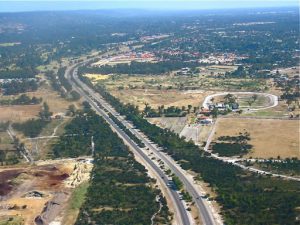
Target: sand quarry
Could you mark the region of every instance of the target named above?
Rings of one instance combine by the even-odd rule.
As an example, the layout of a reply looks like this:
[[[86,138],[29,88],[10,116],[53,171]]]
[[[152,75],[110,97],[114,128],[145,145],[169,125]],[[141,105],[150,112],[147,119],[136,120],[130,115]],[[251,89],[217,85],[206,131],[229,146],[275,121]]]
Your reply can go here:
[[[53,160],[36,162],[36,164],[31,166],[22,166],[11,168],[4,168],[0,170],[0,222],[11,220],[18,218],[19,224],[30,225],[34,224],[41,225],[51,224],[54,220],[56,224],[60,224],[59,221],[62,221],[69,199],[73,190],[81,183],[89,180],[92,167],[91,160],[89,159],[65,159],[63,160]]]

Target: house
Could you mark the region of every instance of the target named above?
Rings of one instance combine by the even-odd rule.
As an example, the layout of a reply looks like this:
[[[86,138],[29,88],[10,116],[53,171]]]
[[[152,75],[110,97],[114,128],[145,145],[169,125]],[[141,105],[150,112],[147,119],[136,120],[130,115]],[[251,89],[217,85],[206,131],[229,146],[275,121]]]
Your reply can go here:
[[[208,116],[211,114],[211,110],[207,109],[202,109],[201,112],[201,114]]]
[[[226,109],[226,105],[225,107],[224,103],[218,103],[214,106],[219,110],[221,110],[221,111]]]
[[[212,124],[213,122],[213,120],[208,117],[204,116],[200,114],[197,116],[197,123],[202,124]]]

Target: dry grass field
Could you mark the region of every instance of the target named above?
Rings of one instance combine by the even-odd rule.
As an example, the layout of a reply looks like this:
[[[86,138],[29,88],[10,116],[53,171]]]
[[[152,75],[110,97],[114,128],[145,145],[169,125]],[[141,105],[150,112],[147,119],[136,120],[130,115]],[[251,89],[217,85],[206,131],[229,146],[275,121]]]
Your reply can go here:
[[[109,75],[95,74],[85,74],[82,76],[88,77],[86,78],[90,79],[93,84],[97,83],[98,81],[105,80],[109,78]]]
[[[31,92],[26,94],[31,97],[33,97],[34,96],[38,98],[42,97],[43,98],[43,102],[47,102],[50,108],[50,111],[54,113],[54,114],[61,113],[65,112],[67,109],[69,105],[74,104],[78,106],[80,102],[80,101],[75,102],[69,101],[61,97],[57,92],[53,91],[51,87],[46,84],[44,85],[43,85],[35,92]]]
[[[22,122],[27,120],[33,118],[37,117],[41,109],[41,104],[39,105],[26,105],[4,106],[0,106],[0,122],[7,121],[18,122]],[[80,101],[74,102],[68,101],[60,97],[60,95],[54,91],[47,85],[43,85],[43,86],[39,88],[36,92],[31,92],[25,93],[32,98],[34,96],[38,98],[43,98],[43,102],[45,102],[49,105],[50,109],[54,114],[67,112],[66,111],[69,105],[74,104],[78,107],[80,107]]]
[[[0,131],[0,151],[4,150],[5,151],[14,150],[13,142],[10,137],[6,131]]]
[[[185,117],[160,117],[158,118],[147,118],[147,120],[151,123],[156,125],[162,128],[166,128],[171,130],[176,133],[180,134],[180,133],[183,129],[187,123],[187,118]]]
[[[140,109],[144,109],[146,102],[153,108],[157,108],[159,106],[164,105],[165,107],[174,106],[182,107],[183,106],[187,107],[189,104],[198,108],[206,96],[212,93],[211,91],[205,92],[188,92],[176,90],[168,90],[146,89],[128,89],[124,90],[117,90],[111,91],[111,94],[118,98],[125,103],[130,103],[139,106]]]
[[[227,118],[219,118],[217,125],[216,134],[214,140],[221,136],[225,136],[227,135],[232,136],[236,135],[240,132],[244,132],[246,131],[250,133],[251,140],[248,143],[253,145],[253,151],[244,157],[250,157],[267,158],[280,156],[282,158],[292,157],[296,157],[300,158],[299,139],[299,121],[293,120],[284,120],[262,119],[249,119]]]
[[[41,106],[39,105],[29,105],[23,106],[19,105],[21,106],[1,106],[0,109],[0,122],[9,121],[20,122],[25,121],[29,119],[33,118],[37,116],[39,111],[41,110]]]

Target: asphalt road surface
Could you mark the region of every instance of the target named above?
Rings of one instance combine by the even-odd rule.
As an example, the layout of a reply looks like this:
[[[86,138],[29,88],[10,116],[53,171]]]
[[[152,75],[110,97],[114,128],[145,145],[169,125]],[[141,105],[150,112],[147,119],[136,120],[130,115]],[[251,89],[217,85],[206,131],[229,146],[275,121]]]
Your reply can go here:
[[[104,100],[100,97],[98,93],[96,93],[79,80],[77,76],[77,68],[80,64],[69,67],[66,71],[66,77],[70,82],[74,89],[89,102],[93,109],[104,118],[124,141],[134,152],[134,153],[139,155],[151,170],[155,172],[157,178],[160,179],[161,183],[165,185],[174,206],[176,223],[180,225],[186,225],[191,224],[186,208],[182,201],[180,199],[179,195],[175,189],[170,187],[170,182],[167,176],[162,169],[161,169],[145,154],[141,148],[136,145],[123,130],[122,130],[110,119],[108,115],[103,108],[107,108],[107,103],[103,104]]]

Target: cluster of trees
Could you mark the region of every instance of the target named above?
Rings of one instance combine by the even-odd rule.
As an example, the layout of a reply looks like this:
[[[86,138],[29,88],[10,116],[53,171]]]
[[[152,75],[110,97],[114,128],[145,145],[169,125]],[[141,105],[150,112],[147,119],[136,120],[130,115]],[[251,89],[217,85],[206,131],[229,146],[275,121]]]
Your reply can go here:
[[[72,90],[72,87],[68,80],[66,79],[64,75],[66,70],[66,67],[61,67],[63,68],[59,68],[57,73],[56,74],[52,71],[47,71],[46,74],[47,78],[49,79],[54,90],[55,90],[60,93],[61,97],[66,98],[69,100],[74,101],[76,101],[80,99],[80,97],[79,93],[74,90]]]
[[[32,119],[28,120],[23,123],[13,123],[13,128],[23,133],[25,136],[33,138],[33,137],[37,137],[42,131],[47,124],[51,121],[52,112],[50,112],[48,104],[45,102],[44,102],[42,110],[39,113],[39,117],[41,118],[36,119]]]
[[[163,116],[168,117],[183,117],[187,115],[187,111],[189,113],[192,107],[190,104],[187,109],[184,106],[181,108],[173,106],[171,106],[167,108],[166,109],[164,105],[157,107],[159,108],[156,110],[150,107],[149,104],[146,104],[144,109],[143,111],[143,115],[145,115],[147,117],[159,117]]]
[[[40,134],[43,129],[49,122],[41,119],[32,119],[28,120],[23,123],[15,123],[12,125],[14,129],[15,129],[21,132],[27,137],[32,137],[30,138],[36,137]]]
[[[21,93],[23,93],[31,91],[36,91],[38,88],[38,82],[34,79],[28,79],[30,80],[24,79],[21,79],[17,80],[13,80],[0,84],[0,88],[2,88],[4,96],[5,95],[13,95]]]
[[[60,68],[56,74],[52,71],[47,71],[45,75],[50,81],[52,88],[56,91],[60,93],[61,97],[66,98],[69,86],[64,83],[64,85],[61,83],[61,79],[64,82],[64,79],[62,79],[62,74],[64,74],[65,69]]]
[[[19,98],[10,99],[6,99],[0,100],[0,105],[33,105],[40,104],[42,102],[42,98],[38,98],[34,96],[31,99],[28,95],[24,94],[23,94],[18,97]]]
[[[224,96],[224,103],[226,104],[230,104],[228,105],[235,103],[236,103],[237,97],[232,94],[228,93],[230,94],[228,94]]]
[[[257,165],[265,170],[270,171],[277,173],[282,173],[294,175],[300,175],[300,160],[297,158],[286,158],[288,159],[280,160],[281,159],[277,160],[272,159],[263,161],[258,161],[254,163],[257,164]]]
[[[232,72],[227,72],[225,73],[225,77],[243,78],[247,77],[248,75],[248,71],[246,70],[245,69],[243,66],[238,66],[237,70],[236,70]]]
[[[280,97],[281,99],[285,100],[288,105],[290,105],[294,102],[296,105],[299,101],[300,96],[299,81],[299,76],[296,76],[292,78],[287,80],[283,79],[275,79],[276,85],[277,87],[281,88],[281,89],[283,93]]]
[[[95,144],[94,161],[94,166],[91,177],[91,183],[88,189],[85,202],[81,208],[75,225],[98,224],[120,224],[124,225],[141,224],[151,224],[151,218],[159,209],[159,202],[156,201],[156,197],[160,196],[163,207],[156,219],[161,221],[165,224],[169,222],[169,214],[165,199],[161,195],[160,191],[151,187],[152,180],[147,176],[145,168],[135,160],[133,155],[128,148],[118,136],[101,117],[97,115],[91,110],[86,109],[84,112],[77,111],[76,115],[69,124],[65,127],[65,133],[53,147],[54,157],[74,157],[91,154],[91,138],[92,136]]]
[[[21,68],[23,69],[9,70],[0,70],[0,79],[22,79],[31,78],[35,78],[36,73],[37,74],[36,70],[33,70],[29,68]]]
[[[72,89],[72,87],[68,80],[65,77],[65,75],[66,67],[61,67],[63,68],[59,68],[57,74],[58,79],[59,79],[60,84],[64,89],[65,87],[66,92],[70,92]]]
[[[210,157],[207,153],[203,151],[191,141],[187,141],[183,138],[167,129],[163,129],[151,124],[141,116],[134,106],[130,105],[124,105],[104,90],[98,88],[101,94],[106,100],[112,104],[119,113],[123,115],[150,138],[154,142],[163,147],[164,151],[180,162],[182,167],[187,170],[192,170],[199,174],[198,178],[210,184],[210,186],[218,195],[215,199],[218,203],[222,205],[222,212],[226,224],[293,224],[296,222],[297,212],[296,208],[300,203],[300,196],[297,194],[300,190],[298,183],[293,181],[281,180],[277,178],[267,177],[243,171],[242,169]],[[268,213],[264,213],[267,209]]]
[[[136,62],[134,61],[129,64],[118,64],[113,66],[107,65],[106,65],[99,67],[81,67],[79,70],[79,74],[88,73],[113,74],[127,74],[131,75],[138,74],[145,74],[149,75],[154,74],[162,74],[166,73],[186,67],[190,67],[194,68],[199,65],[198,64],[197,62],[193,62],[173,61],[161,61],[156,63],[142,62]]]
[[[238,155],[240,156],[249,153],[253,146],[247,143],[250,139],[251,141],[250,134],[247,132],[244,133],[241,133],[240,132],[238,136],[220,136],[215,143],[212,143],[212,149],[214,153],[218,153],[221,156],[233,156]]]
[[[10,165],[17,164],[19,161],[19,155],[17,151],[10,151],[13,149],[14,145],[13,141],[9,144],[13,145],[11,147],[12,149],[7,148],[7,141],[5,137],[1,137],[0,135],[0,144],[2,144],[5,142],[4,149],[1,145],[2,148],[0,148],[0,164],[1,166],[6,165]],[[0,132],[6,132],[7,128],[8,130],[9,123],[10,122],[0,122]]]

